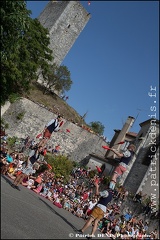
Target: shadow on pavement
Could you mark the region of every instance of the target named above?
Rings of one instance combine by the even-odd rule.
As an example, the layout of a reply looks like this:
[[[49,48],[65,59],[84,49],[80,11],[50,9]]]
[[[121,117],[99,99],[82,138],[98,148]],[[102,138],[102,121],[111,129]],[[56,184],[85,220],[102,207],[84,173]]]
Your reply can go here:
[[[70,226],[71,226],[74,231],[78,231],[77,230],[67,219],[62,216],[57,212],[48,204],[44,201],[42,200],[44,199],[39,198],[39,200],[43,202],[53,213],[57,215],[62,219]]]
[[[12,181],[6,176],[1,174],[1,176],[5,179],[8,184],[9,182],[9,185],[12,185]]]

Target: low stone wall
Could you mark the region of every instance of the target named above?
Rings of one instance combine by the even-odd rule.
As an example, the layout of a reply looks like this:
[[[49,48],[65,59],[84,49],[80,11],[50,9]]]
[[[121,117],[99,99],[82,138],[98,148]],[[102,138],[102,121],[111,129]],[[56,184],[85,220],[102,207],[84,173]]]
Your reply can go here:
[[[28,135],[36,140],[36,136],[41,132],[46,124],[53,118],[58,116],[44,107],[25,98],[21,98],[21,99],[10,105],[4,113],[2,117],[5,123],[8,123],[9,127],[6,132],[10,137],[16,136],[20,138],[26,138]],[[78,162],[82,160],[86,157],[91,153],[94,153],[103,157],[107,151],[102,148],[102,145],[106,145],[106,143],[103,139],[96,135],[87,131],[81,127],[64,119],[64,123],[61,128],[61,132],[56,132],[52,134],[51,140],[49,140],[48,145],[53,147],[60,143],[61,149],[61,153],[70,157],[70,159]],[[66,129],[71,130],[68,133]]]
[[[1,116],[3,116],[3,115],[7,110],[10,106],[11,104],[8,100],[1,108]]]

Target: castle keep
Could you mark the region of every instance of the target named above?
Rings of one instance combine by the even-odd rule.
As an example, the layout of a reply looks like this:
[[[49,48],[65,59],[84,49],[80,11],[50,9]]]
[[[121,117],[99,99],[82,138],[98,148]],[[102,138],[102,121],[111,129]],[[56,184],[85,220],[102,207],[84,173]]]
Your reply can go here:
[[[65,57],[82,31],[91,17],[90,15],[84,8],[80,3],[79,1],[50,1],[42,12],[39,16],[38,19],[42,25],[44,27],[48,29],[49,30],[50,38],[50,49],[53,51],[54,61],[58,66],[60,66]]]

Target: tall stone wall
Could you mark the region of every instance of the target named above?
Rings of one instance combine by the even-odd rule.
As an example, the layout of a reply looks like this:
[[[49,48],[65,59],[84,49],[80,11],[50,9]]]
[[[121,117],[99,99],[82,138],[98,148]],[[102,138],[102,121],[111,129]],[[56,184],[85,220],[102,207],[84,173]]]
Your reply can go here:
[[[3,113],[2,118],[5,122],[9,124],[9,128],[5,130],[10,137],[16,136],[20,138],[24,138],[28,136],[28,135],[36,140],[36,136],[43,130],[45,125],[53,118],[57,117],[57,115],[53,113],[44,107],[25,98],[21,98],[21,99],[10,105],[8,109]],[[82,160],[86,157],[91,153],[95,153],[103,157],[104,157],[106,149],[105,151],[102,147],[102,145],[106,145],[106,143],[103,139],[96,135],[91,133],[71,122],[64,120],[64,124],[62,125],[61,132],[56,132],[52,134],[51,140],[49,140],[48,145],[53,147],[60,143],[61,149],[61,154],[69,156],[71,160],[78,161],[78,162]],[[66,129],[70,129],[69,133]]]
[[[54,58],[54,62],[58,65],[60,65],[69,51],[76,40],[86,25],[90,18],[90,14],[86,11],[79,1],[50,1],[42,12],[39,16],[38,19],[43,26],[49,30],[50,38],[50,49],[52,49]]]

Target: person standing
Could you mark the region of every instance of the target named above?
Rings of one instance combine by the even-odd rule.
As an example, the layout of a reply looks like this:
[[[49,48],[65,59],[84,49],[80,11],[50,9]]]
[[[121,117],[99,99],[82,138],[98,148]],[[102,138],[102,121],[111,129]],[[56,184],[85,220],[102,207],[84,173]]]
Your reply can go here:
[[[40,155],[41,154],[42,154],[43,147],[41,146],[38,147],[30,151],[27,161],[26,166],[27,167],[31,166],[32,167],[34,163],[39,161]]]
[[[93,209],[86,222],[82,228],[76,232],[79,234],[84,234],[84,232],[94,221],[94,224],[92,228],[91,235],[88,237],[86,238],[91,239],[93,239],[91,238],[95,236],[94,235],[97,229],[99,221],[103,218],[105,213],[106,213],[108,203],[111,202],[113,195],[113,191],[110,189],[105,190],[103,191],[99,191],[99,185],[96,181],[94,184],[96,188],[96,195],[100,196],[100,197],[97,203],[93,208]]]
[[[121,176],[127,169],[129,163],[133,157],[135,152],[136,148],[134,144],[130,144],[125,151],[121,152],[123,153],[118,152],[118,150],[111,148],[110,150],[116,154],[120,159],[120,161],[118,165],[115,169],[113,174],[111,180],[109,187],[110,189],[114,189],[116,184],[117,177]]]
[[[50,121],[48,123],[45,127],[42,133],[43,134],[43,138],[42,139],[39,143],[38,146],[40,146],[44,147],[49,139],[50,139],[53,132],[58,132],[60,129],[61,124],[62,126],[61,121],[62,123],[62,118],[59,114],[56,119],[53,119]]]

